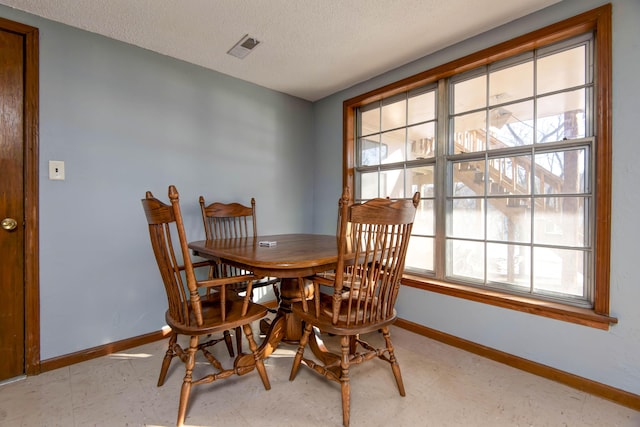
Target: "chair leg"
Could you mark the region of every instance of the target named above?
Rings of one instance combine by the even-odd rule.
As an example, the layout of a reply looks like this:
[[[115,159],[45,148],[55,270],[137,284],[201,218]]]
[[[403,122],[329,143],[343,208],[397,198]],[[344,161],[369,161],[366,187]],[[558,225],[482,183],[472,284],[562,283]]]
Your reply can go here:
[[[351,341],[349,336],[341,336],[341,346],[342,356],[340,365],[341,367],[341,372],[340,379],[342,400],[343,422],[344,427],[348,427],[350,418],[350,388],[349,367],[350,345]]]
[[[187,358],[185,364],[185,374],[181,390],[177,422],[178,427],[182,426],[184,423],[188,401],[192,384],[192,374],[195,363],[195,356],[198,348],[199,336],[191,336],[190,341],[190,345],[187,354]]]
[[[254,357],[256,368],[260,376],[264,386],[266,390],[270,390],[270,385],[266,370],[263,361],[258,352],[258,347],[256,342],[253,337],[253,333],[250,325],[246,323],[243,327],[250,349],[252,352]]]
[[[174,346],[177,340],[177,335],[175,332],[171,332],[170,339],[169,338],[168,348],[163,359],[160,373],[157,385],[159,387],[163,385],[172,359],[176,354],[174,350]]]
[[[297,374],[300,364],[302,360],[305,346],[306,346],[313,328],[313,326],[309,323],[305,325],[303,334],[299,342],[298,350],[297,350],[292,366],[290,374],[289,381],[293,381]]]
[[[281,297],[278,283],[274,283],[272,286],[274,294],[276,298],[276,301],[279,305],[281,301]]]
[[[224,330],[224,338],[230,357],[234,357],[234,354],[233,345],[230,333],[228,330]]]
[[[350,354],[355,354],[357,350],[357,341],[359,337],[358,335],[354,335],[349,337],[349,348]]]
[[[391,363],[391,367],[401,396],[405,396],[405,390],[400,370],[400,367],[395,356],[393,346],[391,341],[388,327],[384,327],[386,328],[382,328],[382,333],[386,343],[386,346],[389,352],[389,358]]]
[[[236,339],[236,346],[238,354],[238,355],[242,354],[242,332],[240,327],[237,327],[235,331]]]

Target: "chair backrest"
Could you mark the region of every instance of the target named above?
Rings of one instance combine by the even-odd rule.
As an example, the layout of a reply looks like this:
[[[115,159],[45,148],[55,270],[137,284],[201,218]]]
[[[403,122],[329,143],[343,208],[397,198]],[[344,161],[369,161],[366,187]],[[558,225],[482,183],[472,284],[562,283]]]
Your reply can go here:
[[[170,206],[164,203],[154,197],[151,192],[147,191],[142,203],[147,219],[151,243],[165,288],[169,307],[169,314],[175,322],[188,326],[201,326],[203,322],[201,302],[193,266],[190,255],[179,203],[179,193],[172,184],[168,191]],[[186,278],[186,288],[183,280],[182,271],[184,271]],[[195,319],[196,325],[188,325]],[[177,235],[178,241],[173,243]],[[176,256],[181,252],[180,257]]]
[[[255,198],[251,199],[249,207],[236,202],[228,203],[214,202],[207,205],[203,196],[199,196],[199,200],[205,232],[206,239],[238,238],[253,237],[257,237],[257,231],[255,209]],[[247,271],[224,263],[217,263],[216,265],[212,265],[209,274],[209,278],[220,277],[232,277],[247,274]],[[235,286],[235,290],[243,290],[244,286],[241,283]]]
[[[395,201],[381,198],[373,199],[361,204],[351,204],[347,189],[339,202],[340,207],[338,244],[339,252],[334,288],[332,311],[332,324],[340,323],[349,326],[364,326],[389,320],[395,316],[394,308],[402,277],[407,249],[420,194],[416,192],[411,200],[401,200]]]
[[[204,197],[200,196],[199,201],[201,209],[205,232],[207,239],[233,238],[242,237],[256,237],[257,233],[255,209],[255,199],[251,198],[251,206],[245,206],[239,203],[224,203],[216,202],[206,205]]]

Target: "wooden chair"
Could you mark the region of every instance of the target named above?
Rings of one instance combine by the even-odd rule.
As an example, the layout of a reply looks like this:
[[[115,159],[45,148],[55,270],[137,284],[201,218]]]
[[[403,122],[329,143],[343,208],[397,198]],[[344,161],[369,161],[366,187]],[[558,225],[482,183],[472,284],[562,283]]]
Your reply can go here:
[[[147,192],[142,204],[147,218],[151,243],[165,288],[169,307],[165,316],[167,323],[172,330],[167,351],[163,360],[158,386],[163,385],[171,360],[177,356],[185,365],[185,373],[180,395],[177,425],[181,426],[184,422],[191,386],[226,378],[234,374],[244,375],[256,367],[265,388],[269,390],[270,386],[265,367],[258,353],[258,348],[252,333],[251,323],[264,317],[267,313],[266,307],[250,301],[250,292],[254,276],[249,274],[240,277],[226,278],[214,278],[201,281],[196,280],[194,265],[191,260],[180,209],[178,192],[172,184],[168,190],[170,205],[164,203],[154,197],[151,192]],[[238,361],[243,355],[239,354],[235,359],[233,368],[225,369],[220,362],[207,349],[213,342],[200,342],[201,337],[219,333],[240,327],[243,329],[253,355],[253,363],[247,366],[240,366]],[[202,352],[213,368],[215,372],[196,380],[192,379],[197,351]],[[237,280],[246,281],[248,291],[246,296],[242,298],[232,291],[227,292],[227,287],[233,285]],[[177,342],[178,335],[189,336],[189,348],[183,349]],[[202,295],[207,288],[217,291]],[[182,271],[187,279],[185,287]],[[173,238],[177,235],[178,240],[175,244]]]
[[[420,196],[417,192],[411,200],[392,201],[388,199],[374,199],[362,204],[349,205],[349,196],[346,190],[340,201],[338,248],[338,261],[335,274],[313,276],[315,297],[312,301],[303,300],[292,306],[293,313],[304,321],[304,331],[292,367],[289,380],[293,381],[302,363],[321,375],[341,385],[343,420],[344,427],[349,426],[350,400],[349,366],[377,358],[390,363],[401,397],[405,395],[403,382],[390,337],[389,327],[396,319],[395,304],[399,289],[407,249],[416,210]],[[341,354],[331,353],[315,340],[314,328],[340,337]],[[377,349],[362,339],[361,334],[380,331],[384,339],[384,347]],[[307,344],[315,351],[315,359],[306,358],[304,352]],[[334,289],[329,293],[320,292],[320,286],[330,286]]]
[[[206,240],[229,238],[257,237],[257,228],[255,198],[251,199],[249,207],[238,203],[228,203],[214,202],[207,205],[203,196],[199,196],[199,201],[205,233]],[[220,262],[211,263],[209,277],[241,277],[251,272]],[[262,277],[254,280],[252,290],[266,286],[271,286],[278,303],[280,298],[277,278]],[[238,293],[247,291],[246,282],[240,280],[231,287]],[[241,334],[236,330],[236,343],[239,354],[242,350]]]

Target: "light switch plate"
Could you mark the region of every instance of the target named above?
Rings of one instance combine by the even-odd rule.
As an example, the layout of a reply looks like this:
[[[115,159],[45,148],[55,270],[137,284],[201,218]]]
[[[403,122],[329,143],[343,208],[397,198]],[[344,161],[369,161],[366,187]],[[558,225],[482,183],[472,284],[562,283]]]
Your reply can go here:
[[[64,161],[60,161],[50,160],[49,163],[49,180],[65,180],[65,172]]]

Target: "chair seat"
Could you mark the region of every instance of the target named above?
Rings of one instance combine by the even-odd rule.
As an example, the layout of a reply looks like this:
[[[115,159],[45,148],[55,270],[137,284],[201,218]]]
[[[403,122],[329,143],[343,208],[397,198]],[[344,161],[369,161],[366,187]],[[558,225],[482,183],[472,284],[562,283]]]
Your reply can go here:
[[[203,326],[198,326],[192,311],[190,309],[191,317],[188,325],[173,319],[168,310],[165,315],[167,323],[175,332],[186,335],[207,335],[235,328],[260,319],[267,315],[268,310],[267,307],[254,303],[249,303],[246,315],[241,315],[242,311],[243,299],[236,297],[232,297],[228,296],[225,306],[226,310],[226,320],[222,321],[222,312],[219,300],[215,295],[212,297],[203,297],[201,301],[202,308]]]
[[[391,325],[396,320],[397,316],[395,309],[392,316],[380,321],[367,322],[363,325],[363,316],[365,311],[362,309],[354,310],[349,314],[346,310],[347,304],[341,305],[341,311],[339,314],[337,323],[332,323],[332,315],[333,299],[331,295],[324,294],[320,294],[320,313],[316,315],[315,308],[315,304],[308,304],[308,311],[305,312],[301,302],[292,304],[292,310],[294,314],[307,323],[312,323],[324,332],[332,333],[336,335],[349,335],[362,334],[375,331],[385,326]],[[351,320],[347,325],[347,319]]]

